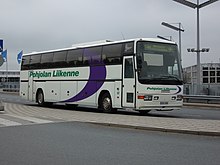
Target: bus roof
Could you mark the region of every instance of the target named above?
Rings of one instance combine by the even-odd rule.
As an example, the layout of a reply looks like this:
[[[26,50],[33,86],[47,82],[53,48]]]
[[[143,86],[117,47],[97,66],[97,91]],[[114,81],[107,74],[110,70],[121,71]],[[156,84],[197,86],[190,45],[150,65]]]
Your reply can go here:
[[[105,40],[91,42],[76,44],[72,45],[72,47],[65,48],[52,50],[43,51],[35,52],[24,54],[24,56],[27,55],[31,55],[45,53],[55,52],[74,49],[81,48],[83,48],[95,46],[107,45],[119,43],[130,42],[144,41],[157,42],[162,43],[177,44],[174,42],[170,41],[157,38],[137,38],[135,39],[131,39],[115,41]]]

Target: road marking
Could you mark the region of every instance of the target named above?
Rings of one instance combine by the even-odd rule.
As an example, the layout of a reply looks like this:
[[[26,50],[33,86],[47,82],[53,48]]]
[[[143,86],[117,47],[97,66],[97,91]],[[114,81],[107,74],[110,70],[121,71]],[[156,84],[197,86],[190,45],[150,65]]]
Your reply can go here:
[[[0,124],[7,126],[12,126],[23,125],[20,123],[9,120],[1,118],[0,119]]]
[[[42,119],[37,118],[28,116],[20,116],[9,114],[6,115],[17,118],[24,120],[30,121],[30,122],[42,124],[45,123],[53,123],[53,121]]]

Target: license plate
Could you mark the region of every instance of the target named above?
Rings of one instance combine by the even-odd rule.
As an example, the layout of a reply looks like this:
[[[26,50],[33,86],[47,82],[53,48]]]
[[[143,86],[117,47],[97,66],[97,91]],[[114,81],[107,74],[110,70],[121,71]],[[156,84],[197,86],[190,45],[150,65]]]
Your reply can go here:
[[[167,105],[169,103],[167,102],[160,102],[160,105]]]

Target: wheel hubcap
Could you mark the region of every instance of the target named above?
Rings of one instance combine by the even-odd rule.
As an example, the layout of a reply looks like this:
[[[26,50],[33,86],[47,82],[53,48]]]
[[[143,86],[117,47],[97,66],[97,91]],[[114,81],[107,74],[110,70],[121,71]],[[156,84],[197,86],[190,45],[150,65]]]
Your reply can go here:
[[[110,98],[105,98],[103,101],[103,107],[105,110],[109,110],[111,107],[111,102]]]

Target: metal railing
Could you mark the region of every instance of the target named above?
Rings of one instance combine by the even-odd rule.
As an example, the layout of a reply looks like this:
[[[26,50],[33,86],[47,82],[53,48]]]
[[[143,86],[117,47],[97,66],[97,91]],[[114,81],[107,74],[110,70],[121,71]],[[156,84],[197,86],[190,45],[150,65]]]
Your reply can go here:
[[[220,96],[216,96],[202,95],[183,95],[183,98],[184,102],[194,102],[205,103],[212,104],[210,103],[215,103],[220,104]]]

